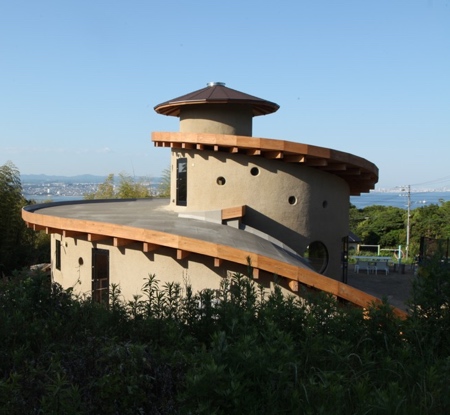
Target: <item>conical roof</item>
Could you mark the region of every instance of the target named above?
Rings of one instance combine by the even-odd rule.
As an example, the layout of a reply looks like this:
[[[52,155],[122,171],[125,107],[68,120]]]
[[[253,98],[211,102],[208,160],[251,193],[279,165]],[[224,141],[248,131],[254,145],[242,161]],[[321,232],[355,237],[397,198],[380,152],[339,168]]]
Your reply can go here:
[[[279,105],[269,101],[226,87],[224,83],[220,82],[207,83],[207,87],[170,100],[162,103],[154,107],[155,111],[160,114],[171,116],[179,116],[181,107],[186,105],[211,104],[246,104],[251,106],[253,111],[253,116],[266,115],[275,112],[279,109]]]

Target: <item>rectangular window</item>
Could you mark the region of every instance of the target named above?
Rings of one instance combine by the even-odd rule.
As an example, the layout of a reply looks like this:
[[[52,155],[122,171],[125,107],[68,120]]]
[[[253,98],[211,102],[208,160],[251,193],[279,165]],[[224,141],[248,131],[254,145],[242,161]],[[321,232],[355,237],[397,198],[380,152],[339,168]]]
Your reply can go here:
[[[92,297],[94,301],[106,304],[108,304],[109,296],[109,251],[107,250],[94,248],[92,251]]]
[[[187,158],[178,158],[177,161],[177,165],[176,188],[176,204],[180,206],[187,206]]]
[[[60,240],[56,240],[55,257],[55,266],[57,270],[61,270],[61,242]]]

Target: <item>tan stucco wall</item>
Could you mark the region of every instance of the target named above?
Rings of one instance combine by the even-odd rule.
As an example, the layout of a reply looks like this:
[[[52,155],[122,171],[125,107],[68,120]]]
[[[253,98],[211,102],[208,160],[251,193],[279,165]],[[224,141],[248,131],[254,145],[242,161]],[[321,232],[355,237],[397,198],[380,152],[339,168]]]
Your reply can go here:
[[[215,210],[234,206],[247,205],[245,223],[262,231],[283,242],[302,255],[312,241],[322,241],[329,251],[329,265],[324,274],[335,279],[340,279],[342,238],[348,235],[349,188],[344,180],[332,174],[296,163],[290,163],[258,157],[209,151],[183,150],[173,149],[172,156],[171,208],[179,212]],[[187,207],[176,206],[176,158],[186,157],[188,161],[187,170]],[[225,178],[225,184],[219,186],[217,182],[219,177]],[[251,175],[254,168],[258,169],[258,175]],[[290,198],[296,202],[289,203]]]
[[[51,242],[52,262],[52,276],[54,281],[66,289],[72,287],[75,293],[90,296],[92,287],[92,248],[104,249],[109,251],[110,271],[110,284],[118,284],[121,290],[122,298],[127,301],[132,300],[134,295],[141,295],[142,286],[149,275],[155,274],[161,290],[166,282],[179,283],[183,289],[188,283],[195,293],[204,289],[219,289],[222,280],[236,272],[247,275],[247,267],[225,262],[221,267],[213,267],[213,258],[193,254],[181,260],[175,258],[176,251],[168,248],[161,248],[157,251],[150,253],[145,253],[141,251],[142,244],[136,243],[126,248],[120,248],[104,243],[92,243],[81,239],[65,238],[58,234],[52,234]],[[256,281],[269,292],[273,287],[273,276],[267,273],[260,272],[260,278]],[[61,270],[55,269],[55,261],[56,239],[61,240]],[[281,279],[282,291],[286,294],[293,294],[288,288],[286,279]]]
[[[215,105],[201,104],[203,105],[191,105],[182,107],[180,115],[180,132],[188,133],[192,132],[199,133],[211,133],[252,136],[252,110],[250,105],[213,104]]]

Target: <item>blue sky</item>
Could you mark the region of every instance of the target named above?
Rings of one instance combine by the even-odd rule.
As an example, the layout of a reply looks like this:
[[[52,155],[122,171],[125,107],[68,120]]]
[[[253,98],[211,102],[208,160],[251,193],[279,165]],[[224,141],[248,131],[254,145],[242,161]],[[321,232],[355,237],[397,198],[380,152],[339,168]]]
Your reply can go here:
[[[203,0],[89,1],[16,0],[0,4],[0,166],[10,159],[23,174],[55,174],[60,175],[125,173],[157,177],[169,164],[169,150],[153,147],[150,138],[151,131],[178,131],[178,118],[157,115],[152,107],[167,100],[204,87],[210,81],[224,81],[228,87],[275,102],[281,107],[275,114],[254,118],[253,135],[323,146],[354,154],[372,161],[380,168],[379,188],[423,184],[450,185],[450,0],[281,0],[274,2],[239,0],[216,2]]]

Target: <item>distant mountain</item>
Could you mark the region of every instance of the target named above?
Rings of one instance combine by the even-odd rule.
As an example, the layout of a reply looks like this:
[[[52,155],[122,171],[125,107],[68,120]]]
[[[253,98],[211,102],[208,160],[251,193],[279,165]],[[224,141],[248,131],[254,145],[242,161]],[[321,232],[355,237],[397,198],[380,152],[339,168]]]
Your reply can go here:
[[[100,183],[105,182],[106,176],[98,176],[87,174],[80,175],[74,176],[60,176],[54,175],[36,174],[32,174],[28,175],[24,174],[21,177],[21,183],[51,183],[55,182],[70,183]]]

